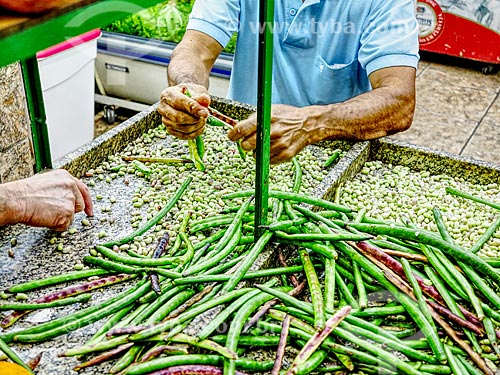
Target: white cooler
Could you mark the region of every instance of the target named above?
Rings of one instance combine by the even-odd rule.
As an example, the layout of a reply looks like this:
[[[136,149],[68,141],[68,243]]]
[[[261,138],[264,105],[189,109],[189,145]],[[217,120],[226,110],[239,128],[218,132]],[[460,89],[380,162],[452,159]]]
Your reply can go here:
[[[37,54],[48,128],[52,160],[56,160],[92,140],[94,135],[94,73],[97,50],[97,39],[102,33],[97,29],[71,39],[42,51]]]

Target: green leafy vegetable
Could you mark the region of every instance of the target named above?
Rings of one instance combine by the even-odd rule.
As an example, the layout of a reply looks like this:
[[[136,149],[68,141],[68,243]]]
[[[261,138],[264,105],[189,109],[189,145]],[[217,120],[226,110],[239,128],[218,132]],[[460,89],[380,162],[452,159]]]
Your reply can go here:
[[[195,0],[171,0],[163,2],[120,20],[116,20],[111,24],[104,28],[104,30],[112,32],[120,33],[152,39],[156,39],[176,43],[180,42],[185,32],[189,16]],[[224,51],[230,53],[234,53],[236,42],[236,34],[234,34]]]

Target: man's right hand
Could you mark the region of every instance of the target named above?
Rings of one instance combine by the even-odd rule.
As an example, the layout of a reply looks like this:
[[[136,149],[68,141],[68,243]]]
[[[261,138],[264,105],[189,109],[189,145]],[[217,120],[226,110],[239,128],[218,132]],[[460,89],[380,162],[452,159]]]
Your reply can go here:
[[[180,84],[176,86],[169,87],[162,92],[158,110],[162,117],[162,121],[165,126],[168,133],[180,139],[193,139],[202,134],[204,130],[206,120],[209,116],[209,112],[207,108],[210,103],[210,97],[205,87],[197,84]],[[186,95],[186,90],[189,92],[190,96]]]

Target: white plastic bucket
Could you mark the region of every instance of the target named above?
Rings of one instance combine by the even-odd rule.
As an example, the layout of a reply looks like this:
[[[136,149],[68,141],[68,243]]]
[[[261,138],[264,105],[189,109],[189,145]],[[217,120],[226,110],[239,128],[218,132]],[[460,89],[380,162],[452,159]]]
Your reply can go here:
[[[52,47],[37,54],[48,128],[52,160],[55,160],[78,148],[93,139],[94,133],[94,73],[97,50],[97,38],[101,35],[100,30],[93,30]]]

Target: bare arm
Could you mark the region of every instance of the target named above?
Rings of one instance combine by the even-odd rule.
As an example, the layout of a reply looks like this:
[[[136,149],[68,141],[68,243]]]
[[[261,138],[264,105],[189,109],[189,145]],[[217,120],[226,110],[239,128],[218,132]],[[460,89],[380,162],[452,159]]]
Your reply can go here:
[[[192,30],[187,30],[182,40],[174,50],[168,68],[168,79],[170,87],[180,84],[196,84],[201,85],[208,89],[210,72],[217,58],[222,50],[222,46],[213,38],[203,33]]]
[[[213,64],[222,50],[222,46],[214,39],[207,35],[198,31],[188,30],[179,44],[173,52],[171,61],[168,67],[168,80],[170,87],[162,91],[158,111],[162,116],[162,121],[169,133],[174,136],[181,139],[192,139],[203,133],[206,119],[209,114],[206,108],[210,103],[210,96],[208,95],[209,77]],[[184,92],[185,88],[190,92],[191,98],[187,97]]]
[[[323,109],[311,107],[311,115],[317,120],[312,125],[311,143],[330,138],[341,139],[370,140],[396,133],[407,129],[411,126],[415,105],[415,69],[410,67],[390,67],[373,72],[369,77],[373,90],[341,103],[332,104]]]
[[[320,106],[316,105],[301,108],[284,105],[274,105],[273,110],[271,132],[271,163],[279,163],[290,159],[306,146],[323,140],[331,139],[369,140],[400,132],[410,127],[413,117],[415,105],[415,69],[411,67],[389,67],[373,72],[369,77],[373,90],[341,103]],[[241,122],[228,133],[229,138],[235,141],[242,138],[242,147],[248,151],[255,149],[256,143],[255,131],[256,127],[256,118],[254,114],[248,119]]]

